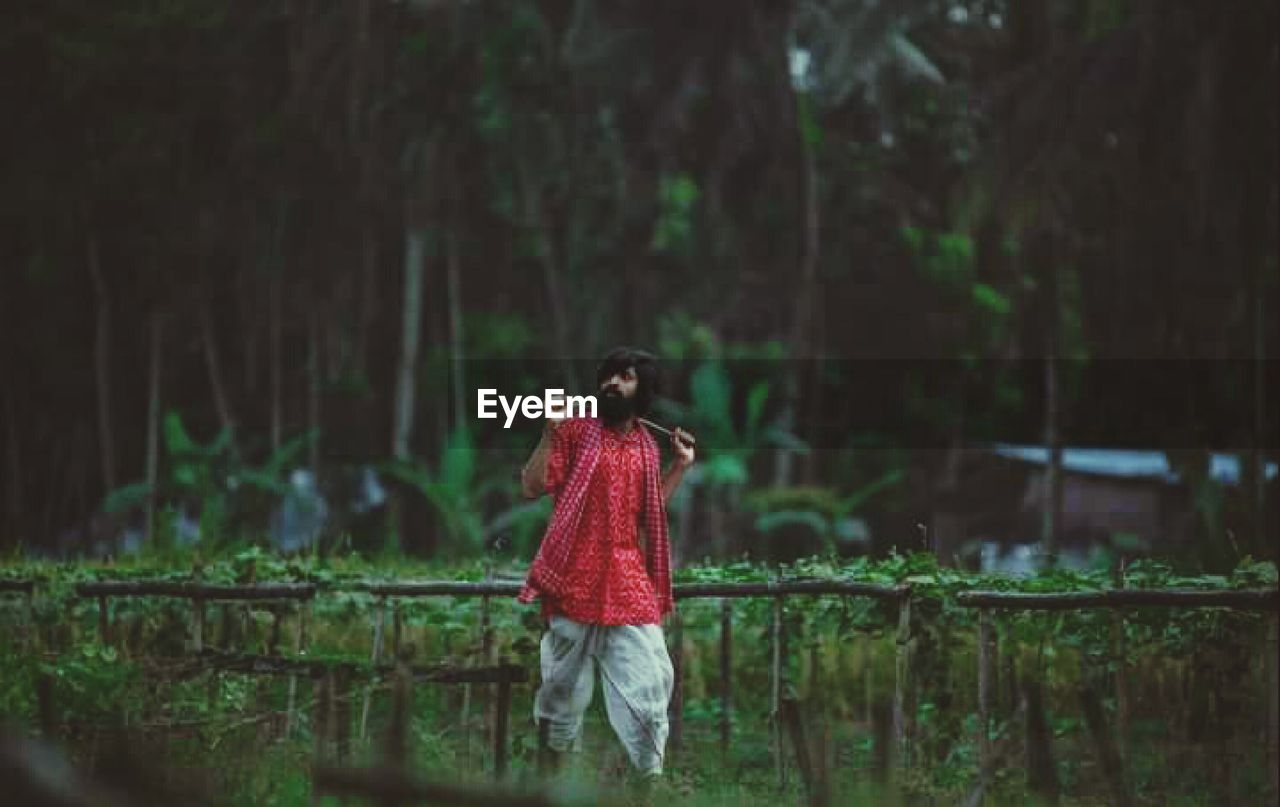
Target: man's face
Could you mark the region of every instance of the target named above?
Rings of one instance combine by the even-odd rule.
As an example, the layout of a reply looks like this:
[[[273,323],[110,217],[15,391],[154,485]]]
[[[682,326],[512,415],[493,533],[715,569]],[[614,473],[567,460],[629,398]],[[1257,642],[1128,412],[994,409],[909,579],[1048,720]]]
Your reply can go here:
[[[627,367],[626,369],[615,373],[603,379],[600,384],[600,410],[604,421],[615,422],[624,420],[634,412],[634,400],[638,386],[638,378],[634,367]]]
[[[600,389],[603,395],[612,389],[627,398],[634,398],[638,385],[638,378],[634,367],[628,367],[623,370],[615,373],[601,382]]]

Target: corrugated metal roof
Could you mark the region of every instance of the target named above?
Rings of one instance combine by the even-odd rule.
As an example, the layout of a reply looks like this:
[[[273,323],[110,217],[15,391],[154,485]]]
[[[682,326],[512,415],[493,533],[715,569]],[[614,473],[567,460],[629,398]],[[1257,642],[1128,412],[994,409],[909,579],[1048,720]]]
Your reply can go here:
[[[1072,472],[1123,478],[1152,479],[1173,483],[1179,481],[1178,474],[1172,469],[1165,452],[1152,450],[1106,449],[1075,447],[1063,447],[1062,460],[1064,469]],[[1045,446],[996,443],[988,448],[997,455],[1038,465],[1048,464],[1050,450]],[[1240,456],[1224,453],[1212,453],[1209,472],[1213,478],[1225,484],[1239,484],[1241,477]],[[1279,470],[1276,462],[1266,462],[1265,475],[1268,480],[1275,478]]]

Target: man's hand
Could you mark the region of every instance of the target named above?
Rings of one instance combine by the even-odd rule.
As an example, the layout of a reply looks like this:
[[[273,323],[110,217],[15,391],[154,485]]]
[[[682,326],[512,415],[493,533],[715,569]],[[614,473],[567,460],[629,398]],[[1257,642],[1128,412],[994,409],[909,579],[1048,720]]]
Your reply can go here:
[[[522,494],[529,499],[535,499],[542,495],[545,490],[546,468],[549,453],[552,445],[554,434],[564,423],[566,419],[545,417],[541,438],[537,446],[521,472],[521,484]]]
[[[680,428],[675,428],[671,434],[672,444],[675,454],[674,460],[662,478],[662,494],[664,502],[668,502],[681,481],[684,472],[694,461],[696,455],[694,449],[695,441],[693,435]]]
[[[686,468],[694,462],[696,456],[694,447],[695,441],[692,435],[678,426],[671,432],[672,446],[675,452],[675,461],[681,468]]]
[[[549,439],[554,435],[555,431],[561,427],[565,422],[566,418],[554,418],[549,416],[544,418],[543,435],[545,438]]]

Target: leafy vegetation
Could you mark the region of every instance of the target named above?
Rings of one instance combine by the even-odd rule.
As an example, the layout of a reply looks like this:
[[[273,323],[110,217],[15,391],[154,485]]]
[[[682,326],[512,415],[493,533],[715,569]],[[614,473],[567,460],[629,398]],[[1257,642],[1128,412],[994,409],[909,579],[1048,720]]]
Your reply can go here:
[[[151,559],[120,566],[9,562],[0,576],[35,578],[39,586],[31,618],[20,600],[9,598],[2,616],[15,630],[0,657],[0,711],[33,726],[39,723],[36,680],[53,676],[57,726],[77,753],[87,753],[88,738],[112,725],[171,743],[175,728],[196,721],[203,727],[191,748],[226,756],[221,785],[242,797],[304,800],[309,691],[299,698],[299,735],[278,741],[266,759],[243,757],[245,731],[279,732],[286,706],[286,683],[226,673],[194,681],[166,680],[165,670],[190,649],[191,607],[184,601],[140,598],[111,600],[112,644],[104,647],[97,638],[97,602],[73,597],[74,583],[98,579],[193,579],[227,583],[304,580],[322,587],[311,609],[307,657],[368,665],[376,598],[348,586],[383,579],[479,579],[518,571],[478,565],[451,567],[349,556],[283,558],[253,548],[214,560]],[[1212,753],[1229,737],[1253,731],[1265,697],[1264,673],[1254,652],[1266,623],[1262,615],[1228,610],[1143,608],[1126,612],[1121,657],[1109,611],[1009,612],[996,617],[1001,646],[1020,673],[1043,680],[1060,774],[1068,799],[1087,799],[1105,792],[1074,693],[1082,683],[1104,681],[1124,664],[1132,695],[1129,738],[1135,791],[1142,799],[1251,797],[1265,788],[1265,765],[1259,751],[1239,756],[1227,779],[1203,780],[1171,763]],[[929,555],[843,561],[815,556],[778,569],[749,562],[683,568],[677,582],[744,582],[786,577],[820,577],[912,586],[912,764],[902,786],[917,793],[952,799],[969,792],[976,773],[976,611],[957,605],[954,595],[964,590],[1091,591],[1113,585],[1108,574],[1057,571],[1026,579],[977,575],[939,566]],[[832,729],[839,763],[837,785],[852,789],[874,781],[874,715],[894,698],[897,615],[894,606],[870,598],[796,597],[787,599],[785,681],[817,722]],[[709,599],[681,602],[686,747],[676,755],[670,783],[706,798],[754,783],[739,795],[766,800],[775,783],[768,741],[771,601],[759,598],[734,601],[734,732],[730,766],[722,768],[714,738],[719,719],[719,604]],[[480,602],[472,597],[394,600],[394,620],[401,645],[420,663],[475,663],[480,653]],[[414,698],[415,758],[422,771],[481,773],[483,712],[473,704],[461,723],[462,693],[442,687],[422,687]],[[231,604],[213,611],[211,645],[232,649],[286,654],[296,615]],[[1146,588],[1274,588],[1275,565],[1246,561],[1229,575],[1178,575],[1167,563],[1137,562],[1126,571],[1126,586]],[[532,611],[499,599],[491,603],[496,653],[525,666],[535,682],[540,622]],[[518,771],[531,776],[533,743],[521,718],[532,690],[520,686],[514,711]],[[1011,761],[1002,766],[996,789],[1014,800],[1026,787],[1021,769]],[[608,759],[610,734],[600,712],[591,713],[589,740]],[[1020,736],[1019,726],[1005,724],[1015,707],[1000,695],[998,734]],[[385,696],[374,698],[374,736],[387,719]],[[268,780],[257,772],[265,765],[282,765],[285,775]],[[1175,727],[1174,736],[1159,739],[1151,730],[1162,721]],[[1110,694],[1104,701],[1114,721],[1116,702]],[[377,752],[356,742],[358,755]]]

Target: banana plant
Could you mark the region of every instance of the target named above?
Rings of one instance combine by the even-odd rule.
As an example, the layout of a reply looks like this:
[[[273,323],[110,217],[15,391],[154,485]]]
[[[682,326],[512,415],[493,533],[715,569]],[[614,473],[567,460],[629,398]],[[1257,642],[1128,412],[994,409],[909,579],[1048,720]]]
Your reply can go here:
[[[783,447],[802,452],[808,450],[807,445],[793,434],[766,419],[765,413],[770,391],[770,381],[759,380],[746,392],[745,413],[740,425],[736,423],[733,413],[734,389],[724,362],[719,359],[706,359],[694,371],[690,380],[690,403],[686,405],[664,399],[657,404],[659,414],[685,426],[696,434],[706,456],[690,471],[690,479],[711,489],[728,491],[743,489],[749,482],[749,462],[760,451],[768,447]]]
[[[478,554],[492,543],[509,536],[511,540],[500,542],[523,549],[548,515],[550,502],[545,500],[518,504],[501,510],[490,518],[483,502],[492,494],[501,494],[518,501],[515,483],[505,474],[495,474],[485,479],[477,466],[478,453],[468,429],[460,426],[449,435],[434,472],[421,460],[393,461],[383,467],[388,475],[417,491],[427,500],[440,519],[445,534],[438,548],[452,556]]]
[[[903,468],[893,468],[847,495],[843,495],[831,488],[798,486],[752,492],[744,502],[747,509],[757,513],[753,527],[772,541],[776,534],[783,530],[799,527],[807,529],[820,540],[828,554],[836,554],[840,545],[866,544],[870,540],[856,514],[875,496],[902,483],[906,477]]]
[[[145,482],[134,482],[111,491],[104,499],[103,510],[111,515],[128,512],[140,507],[150,498],[159,506],[173,508],[186,499],[198,502],[200,513],[200,536],[222,537],[224,531],[238,515],[256,513],[263,499],[272,500],[288,491],[285,475],[319,434],[314,429],[290,440],[269,455],[261,465],[252,465],[242,462],[233,450],[230,430],[224,428],[209,442],[202,444],[190,435],[176,410],[165,415],[163,426],[166,473],[155,487]]]
[[[704,501],[712,540],[722,555],[728,550],[728,521],[737,510],[741,493],[749,485],[751,460],[766,447],[784,447],[801,452],[809,450],[804,442],[765,417],[770,389],[769,380],[758,380],[746,391],[745,412],[741,424],[735,420],[733,411],[734,389],[723,359],[707,358],[695,369],[690,380],[690,403],[686,405],[663,399],[657,405],[658,414],[691,430],[697,436],[701,460],[691,468],[686,477],[689,489],[673,502],[673,508],[680,516],[682,533],[688,534],[692,519],[690,504],[697,491],[705,491]]]

